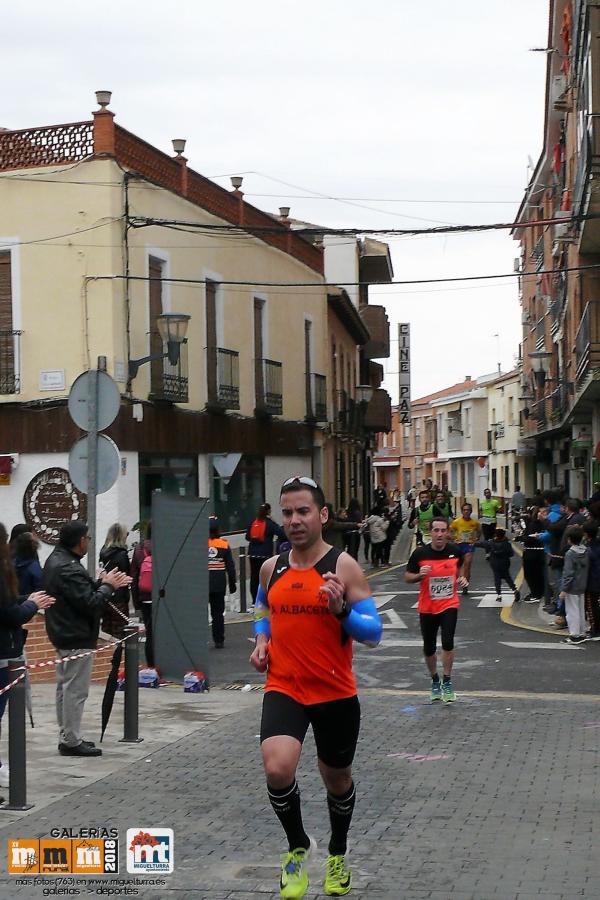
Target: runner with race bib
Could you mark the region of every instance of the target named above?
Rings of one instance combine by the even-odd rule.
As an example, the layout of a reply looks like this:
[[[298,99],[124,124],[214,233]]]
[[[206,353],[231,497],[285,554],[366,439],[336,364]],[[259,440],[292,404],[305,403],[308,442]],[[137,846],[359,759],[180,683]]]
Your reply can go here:
[[[418,608],[425,660],[431,679],[431,701],[453,702],[456,698],[451,678],[454,655],[454,637],[460,600],[458,590],[467,587],[468,583],[463,573],[464,553],[458,545],[450,542],[450,534],[447,521],[440,517],[431,521],[431,544],[418,547],[409,558],[404,579],[410,584],[420,583]],[[437,633],[441,628],[443,679],[441,683],[437,669]]]

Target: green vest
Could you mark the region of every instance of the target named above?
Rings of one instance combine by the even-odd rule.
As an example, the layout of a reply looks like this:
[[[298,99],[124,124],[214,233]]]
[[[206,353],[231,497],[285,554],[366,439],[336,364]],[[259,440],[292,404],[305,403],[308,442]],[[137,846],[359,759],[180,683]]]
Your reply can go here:
[[[492,498],[488,500],[484,498],[484,499],[480,501],[480,514],[483,524],[495,524],[496,521],[497,511],[500,505],[496,499]]]
[[[418,528],[421,533],[428,536],[431,532],[431,523],[434,516],[432,503],[431,503],[425,511],[420,506],[417,508],[418,524]]]

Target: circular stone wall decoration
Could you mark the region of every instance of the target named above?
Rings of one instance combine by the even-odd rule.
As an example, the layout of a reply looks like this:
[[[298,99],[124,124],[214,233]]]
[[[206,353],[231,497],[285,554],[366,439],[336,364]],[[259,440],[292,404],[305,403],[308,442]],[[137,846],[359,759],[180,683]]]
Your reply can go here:
[[[25,492],[23,500],[23,509],[25,521],[43,542],[52,545],[57,544],[60,528],[65,522],[78,519],[86,522],[87,512],[87,497],[75,487],[67,470],[59,468],[49,468],[38,473],[30,482]]]

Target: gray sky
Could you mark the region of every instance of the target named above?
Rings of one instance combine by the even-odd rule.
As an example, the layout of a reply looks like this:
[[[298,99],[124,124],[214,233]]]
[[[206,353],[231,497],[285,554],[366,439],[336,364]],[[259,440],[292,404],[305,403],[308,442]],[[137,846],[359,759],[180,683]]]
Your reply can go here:
[[[247,200],[272,212],[288,204],[293,217],[337,227],[395,228],[512,221],[525,187],[528,153],[536,160],[542,145],[546,54],[527,51],[547,44],[548,0],[432,0],[428,3],[386,0],[370,5],[361,0],[328,0],[304,4],[287,0],[221,0],[220,4],[179,0],[167,6],[157,0],[106,0],[101,4],[31,0],[26,4],[3,4],[0,73],[5,86],[0,111],[0,126],[14,128],[88,119],[95,89],[113,90],[112,108],[120,124],[171,154],[171,137],[186,137],[188,164],[209,177],[243,173]],[[371,289],[371,299],[386,302],[394,338],[398,320],[412,323],[412,396],[427,394],[464,378],[511,367],[521,334],[516,280],[453,285],[393,286]],[[435,278],[510,272],[519,250],[507,231],[494,234],[390,239],[396,280]],[[396,346],[389,362],[386,385],[395,397]],[[229,188],[229,177],[215,178]],[[320,199],[319,194],[349,200]]]

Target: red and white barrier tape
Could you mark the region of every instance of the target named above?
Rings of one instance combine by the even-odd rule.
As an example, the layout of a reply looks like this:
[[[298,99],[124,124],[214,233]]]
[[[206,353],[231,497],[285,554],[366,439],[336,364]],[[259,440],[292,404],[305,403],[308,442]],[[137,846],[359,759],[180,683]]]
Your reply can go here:
[[[132,635],[128,635],[123,638],[100,647],[65,657],[53,659],[36,663],[27,663],[12,670],[22,672],[19,676],[13,680],[5,687],[0,690],[0,696],[8,691],[17,683],[25,678],[28,670],[38,669],[50,666],[55,666],[65,662],[74,660],[85,657],[112,649],[128,640]]]

